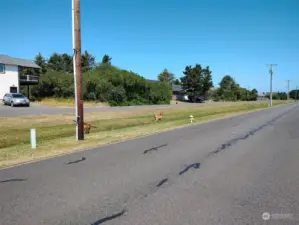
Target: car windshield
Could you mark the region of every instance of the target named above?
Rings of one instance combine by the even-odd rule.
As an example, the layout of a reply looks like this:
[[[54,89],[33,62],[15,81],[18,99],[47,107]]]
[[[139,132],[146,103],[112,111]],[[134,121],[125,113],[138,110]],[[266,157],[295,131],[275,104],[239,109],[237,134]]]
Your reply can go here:
[[[25,96],[21,94],[12,94],[12,97],[15,98],[25,98]]]

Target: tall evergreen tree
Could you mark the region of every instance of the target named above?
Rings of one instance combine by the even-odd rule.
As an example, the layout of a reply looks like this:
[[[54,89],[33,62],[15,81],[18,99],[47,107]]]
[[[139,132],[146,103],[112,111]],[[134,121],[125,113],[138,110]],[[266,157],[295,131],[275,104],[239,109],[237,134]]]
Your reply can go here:
[[[41,67],[41,69],[37,69],[36,68],[35,73],[39,75],[40,74],[45,74],[47,71],[47,64],[46,59],[42,56],[40,52],[35,56],[35,60],[34,60],[37,65]]]
[[[162,82],[165,82],[171,84],[174,82],[174,78],[175,78],[173,73],[170,72],[166,69],[164,69],[158,76],[158,80]]]

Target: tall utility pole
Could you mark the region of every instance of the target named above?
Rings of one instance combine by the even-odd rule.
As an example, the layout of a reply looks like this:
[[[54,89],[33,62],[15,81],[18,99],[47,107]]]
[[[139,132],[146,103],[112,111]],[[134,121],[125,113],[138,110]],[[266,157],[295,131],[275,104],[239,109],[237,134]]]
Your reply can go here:
[[[273,72],[273,66],[277,66],[277,64],[268,64],[268,66],[270,66],[269,72],[270,74],[270,105],[272,108],[272,86]]]
[[[80,0],[73,0],[74,2],[74,25],[75,51],[75,70],[74,70],[76,77],[75,83],[76,87],[76,111],[78,114],[76,119],[78,128],[78,133],[77,140],[84,140],[84,128],[83,103],[82,96],[83,98],[82,87],[82,77],[81,56],[81,35],[80,14]]]
[[[78,103],[77,96],[77,92],[76,75],[76,54],[75,37],[75,4],[74,0],[72,0],[72,38],[73,44],[72,42],[73,50],[73,67],[74,79],[74,83],[75,101],[75,110],[76,118],[75,116],[76,126],[76,139],[78,142],[78,121],[79,123],[78,116],[78,106],[77,101]]]
[[[297,102],[298,94],[298,86],[296,86],[295,97],[295,102]]]
[[[287,80],[288,86],[287,99],[288,101],[289,99],[289,90],[290,80]]]
[[[249,101],[250,90],[250,86],[248,84],[247,97],[247,101]]]

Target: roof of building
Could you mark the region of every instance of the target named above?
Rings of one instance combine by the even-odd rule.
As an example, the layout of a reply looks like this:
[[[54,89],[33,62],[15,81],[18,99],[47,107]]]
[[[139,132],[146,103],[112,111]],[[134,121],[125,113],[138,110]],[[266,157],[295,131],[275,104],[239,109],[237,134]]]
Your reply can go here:
[[[157,80],[145,79],[148,81],[154,83],[159,82],[161,81]]]
[[[183,90],[181,85],[178,85],[172,84],[172,91],[174,91],[179,92]],[[155,80],[148,79],[146,80],[153,83],[160,82],[159,80]]]
[[[24,67],[35,68],[40,68],[36,63],[30,60],[24,59],[14,58],[7,55],[1,55],[0,53],[0,63],[2,64],[11,65],[15,65]]]
[[[178,85],[172,84],[172,90],[175,91],[179,92],[183,90],[181,85]]]

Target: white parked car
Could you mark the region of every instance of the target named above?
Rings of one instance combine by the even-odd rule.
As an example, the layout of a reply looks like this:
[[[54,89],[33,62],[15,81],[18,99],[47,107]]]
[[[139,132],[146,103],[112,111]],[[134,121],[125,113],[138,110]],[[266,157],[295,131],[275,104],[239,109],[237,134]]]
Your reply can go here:
[[[30,106],[30,102],[28,98],[22,94],[20,93],[8,93],[4,95],[3,100],[3,104],[5,105],[9,105],[13,107],[16,106],[20,105],[29,107]]]

